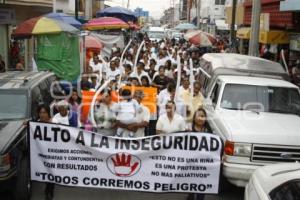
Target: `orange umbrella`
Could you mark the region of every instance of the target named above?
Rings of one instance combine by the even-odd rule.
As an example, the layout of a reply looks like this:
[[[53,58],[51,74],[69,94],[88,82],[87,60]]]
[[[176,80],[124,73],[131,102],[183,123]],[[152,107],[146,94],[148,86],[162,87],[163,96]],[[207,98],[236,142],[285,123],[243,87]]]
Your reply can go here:
[[[92,36],[86,36],[85,39],[85,47],[88,48],[97,49],[101,49],[99,50],[103,49],[103,44],[96,38]]]

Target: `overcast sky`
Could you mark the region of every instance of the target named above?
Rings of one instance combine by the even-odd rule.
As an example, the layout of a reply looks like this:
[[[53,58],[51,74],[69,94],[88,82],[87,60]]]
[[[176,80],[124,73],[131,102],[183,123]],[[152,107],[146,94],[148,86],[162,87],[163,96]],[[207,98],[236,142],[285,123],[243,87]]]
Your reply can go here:
[[[136,7],[140,7],[144,9],[144,10],[148,10],[150,12],[150,16],[156,18],[160,18],[162,15],[164,10],[170,7],[170,0],[130,0],[130,9],[134,10]],[[126,7],[127,5],[127,1],[129,0],[109,0],[112,2],[119,5],[119,6],[123,6]],[[178,3],[180,1],[178,0],[174,0],[174,1]]]

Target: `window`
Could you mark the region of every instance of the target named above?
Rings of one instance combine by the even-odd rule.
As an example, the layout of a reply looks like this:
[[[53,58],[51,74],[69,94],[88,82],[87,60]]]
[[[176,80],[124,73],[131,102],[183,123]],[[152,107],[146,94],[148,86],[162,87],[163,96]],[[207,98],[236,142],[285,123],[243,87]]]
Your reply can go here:
[[[202,88],[202,92],[205,97],[207,96],[207,86],[208,88],[210,78],[204,73],[200,70],[199,71],[199,80],[201,84]],[[211,75],[212,67],[211,68],[211,63],[206,61],[207,60],[201,59],[199,65],[200,63],[200,68],[208,74]]]
[[[300,95],[298,90],[294,88],[288,88],[265,86],[246,85],[236,84],[227,84],[224,90],[221,103],[221,107],[226,109],[241,110],[249,110],[250,106],[255,105],[257,106],[253,109],[259,109],[259,111],[276,113],[295,114],[300,115]]]
[[[1,90],[0,97],[0,120],[13,119],[19,119],[27,117],[27,97],[25,93],[17,93],[13,91],[8,91],[7,93],[2,91]]]
[[[300,200],[300,180],[294,180],[289,182],[288,182],[278,187],[271,192],[269,196],[270,196],[271,200]]]
[[[218,101],[220,87],[220,83],[218,82],[217,81],[216,85],[215,85],[211,95],[211,99],[214,106],[216,106],[216,105]]]
[[[36,87],[32,89],[31,94],[31,116],[34,120],[38,118],[37,107],[38,109],[39,104],[43,101],[42,98],[41,93],[39,87]]]

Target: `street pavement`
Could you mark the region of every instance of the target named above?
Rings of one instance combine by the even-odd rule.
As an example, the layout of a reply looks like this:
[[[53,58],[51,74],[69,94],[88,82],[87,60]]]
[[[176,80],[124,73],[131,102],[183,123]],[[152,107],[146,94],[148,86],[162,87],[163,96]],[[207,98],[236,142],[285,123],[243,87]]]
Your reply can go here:
[[[175,193],[161,194],[149,193],[126,191],[122,191],[102,189],[87,188],[67,187],[56,185],[54,193],[55,196],[53,200],[114,200],[184,200],[187,198],[187,194]],[[243,200],[244,190],[243,188],[238,188],[230,185],[224,193],[217,196],[215,195],[207,195],[205,200]],[[34,182],[32,186],[33,191],[31,200],[45,200],[44,193],[45,184],[43,183]],[[11,200],[9,193],[0,194],[0,200]]]

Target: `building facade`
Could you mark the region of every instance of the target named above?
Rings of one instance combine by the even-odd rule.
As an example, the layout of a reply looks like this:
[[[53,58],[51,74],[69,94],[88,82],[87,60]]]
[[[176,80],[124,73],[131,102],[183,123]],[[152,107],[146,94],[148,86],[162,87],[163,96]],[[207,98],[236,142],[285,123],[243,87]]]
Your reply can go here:
[[[260,50],[261,56],[266,49],[275,55],[271,58],[275,61],[280,61],[280,53],[282,49],[289,53],[288,59],[289,63],[289,66],[292,66],[295,61],[300,57],[300,13],[299,14],[300,9],[295,4],[295,0],[287,0],[283,1],[279,0],[261,0],[260,32],[259,35]],[[243,23],[240,27],[237,32],[237,36],[240,40],[240,51],[245,54],[249,53],[247,50],[250,37],[251,27],[252,5],[252,0],[245,0],[244,4],[244,17]],[[296,4],[300,4],[298,0]]]
[[[200,15],[201,21],[200,19],[201,28],[203,31],[208,32],[215,35],[215,34],[219,34],[218,32],[222,30],[223,31],[227,31],[228,27],[225,23],[225,0],[213,0],[209,1],[205,0],[201,0],[200,3]]]

